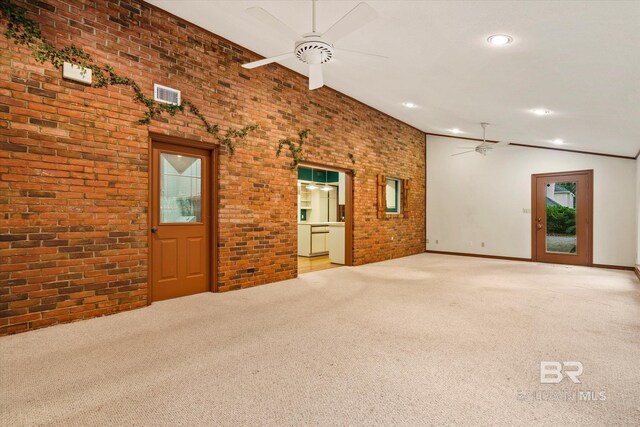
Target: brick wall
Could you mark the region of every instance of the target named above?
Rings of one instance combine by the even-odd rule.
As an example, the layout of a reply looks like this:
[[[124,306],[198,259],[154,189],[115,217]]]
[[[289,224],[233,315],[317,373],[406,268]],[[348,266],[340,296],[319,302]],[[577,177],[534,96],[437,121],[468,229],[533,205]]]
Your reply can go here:
[[[250,71],[242,69],[239,64],[259,58],[253,53],[142,2],[67,1],[47,0],[20,2],[40,25],[45,36],[58,47],[76,43],[90,53],[98,64],[112,64],[119,74],[133,78],[151,95],[154,82],[175,87],[196,104],[212,123],[239,128],[250,123],[260,123],[261,129],[239,144],[233,158],[221,147],[219,217],[219,290],[227,291],[291,278],[297,276],[296,173],[288,169],[291,158],[274,156],[279,138],[295,138],[299,129],[312,129],[305,151],[305,160],[352,169],[347,153],[353,152],[357,160],[354,187],[354,262],[358,265],[425,251],[425,134],[328,88],[309,92],[306,78],[275,64]],[[60,79],[61,71],[35,62],[28,50],[0,38],[0,335],[136,308],[147,304],[147,228],[149,168],[149,131],[214,143],[195,116],[184,113],[154,121],[148,126],[133,124],[143,116],[144,108],[132,101],[132,92],[125,87],[92,88]],[[376,219],[376,177],[380,172],[392,177],[411,179],[410,218]]]

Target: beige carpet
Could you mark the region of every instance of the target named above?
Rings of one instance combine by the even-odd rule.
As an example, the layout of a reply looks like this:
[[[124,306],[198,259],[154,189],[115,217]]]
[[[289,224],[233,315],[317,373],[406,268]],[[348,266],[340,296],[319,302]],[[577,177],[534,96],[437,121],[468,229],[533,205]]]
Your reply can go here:
[[[339,268],[306,274],[295,280],[225,294],[203,294],[159,303],[136,311],[0,338],[1,422],[4,426],[37,425],[81,426],[240,425],[246,426],[353,425],[638,425],[640,421],[640,285],[631,272],[425,254],[356,268]],[[580,361],[585,365],[581,383],[539,384],[539,364],[541,360]],[[606,400],[589,401],[570,399],[575,391],[604,393]]]

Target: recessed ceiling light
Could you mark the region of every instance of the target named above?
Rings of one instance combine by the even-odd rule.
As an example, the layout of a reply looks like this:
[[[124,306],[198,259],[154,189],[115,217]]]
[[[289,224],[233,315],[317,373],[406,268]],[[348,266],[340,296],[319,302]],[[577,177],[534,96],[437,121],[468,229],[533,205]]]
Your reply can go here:
[[[553,144],[560,145],[564,143],[565,142],[561,139],[555,139],[551,141]]]
[[[536,108],[538,109],[532,109],[531,112],[536,115],[541,116],[550,115],[551,113],[551,111],[546,109],[540,108]]]
[[[503,46],[508,44],[512,42],[513,40],[514,39],[510,36],[505,34],[498,34],[494,35],[489,36],[486,41],[495,46]]]
[[[451,133],[458,134],[463,133],[460,129],[456,128],[454,128],[450,130]]]
[[[402,105],[407,108],[411,108],[411,109],[419,107],[415,104],[411,102],[403,102]]]

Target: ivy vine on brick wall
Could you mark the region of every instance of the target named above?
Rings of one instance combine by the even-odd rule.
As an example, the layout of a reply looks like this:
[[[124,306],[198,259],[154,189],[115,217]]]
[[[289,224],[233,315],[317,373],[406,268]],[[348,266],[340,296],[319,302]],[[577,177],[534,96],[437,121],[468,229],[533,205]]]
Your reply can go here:
[[[289,139],[284,139],[280,140],[276,154],[276,157],[279,157],[281,153],[284,146],[288,146],[293,158],[293,160],[290,165],[290,169],[294,170],[303,159],[303,154],[302,154],[304,142],[308,135],[310,131],[309,129],[304,129],[298,132],[298,141],[297,145]]]
[[[356,163],[355,155],[354,154],[350,152],[349,154],[348,152],[348,157],[350,161],[351,161],[354,166]],[[356,173],[355,169],[352,169],[352,175],[355,179]]]
[[[248,125],[239,130],[228,128],[223,134],[217,124],[212,125],[194,104],[187,99],[183,99],[179,105],[160,103],[145,95],[139,85],[131,78],[118,75],[112,66],[108,64],[101,67],[95,64],[89,54],[82,49],[73,45],[58,49],[47,41],[41,33],[37,23],[29,18],[25,9],[13,3],[9,0],[0,0],[0,14],[6,22],[5,36],[16,44],[26,46],[32,49],[35,59],[41,63],[50,62],[56,69],[60,69],[66,61],[92,71],[94,80],[93,87],[104,87],[118,85],[127,86],[134,91],[133,99],[147,107],[148,111],[144,111],[144,118],[135,123],[143,125],[148,124],[154,119],[166,113],[173,117],[176,113],[187,110],[201,120],[206,130],[210,134],[221,144],[227,147],[232,156],[235,152],[235,141],[245,139],[249,132],[256,130],[260,126],[256,124]]]

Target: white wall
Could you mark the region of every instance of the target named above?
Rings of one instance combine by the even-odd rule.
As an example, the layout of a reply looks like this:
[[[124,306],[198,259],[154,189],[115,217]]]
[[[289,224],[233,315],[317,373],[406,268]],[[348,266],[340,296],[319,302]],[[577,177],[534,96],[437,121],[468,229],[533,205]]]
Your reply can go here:
[[[444,137],[427,136],[427,249],[432,250],[531,258],[531,214],[522,211],[531,208],[531,174],[594,169],[594,211],[593,262],[597,264],[632,266],[636,260],[636,249],[640,250],[640,237],[636,233],[636,179],[640,183],[640,176],[636,177],[636,163],[632,160],[531,148],[510,146],[491,152],[486,156],[475,153],[454,156],[450,155],[463,151],[455,147],[473,147],[476,142]]]
[[[640,155],[636,160],[636,257],[635,264],[640,268]]]

